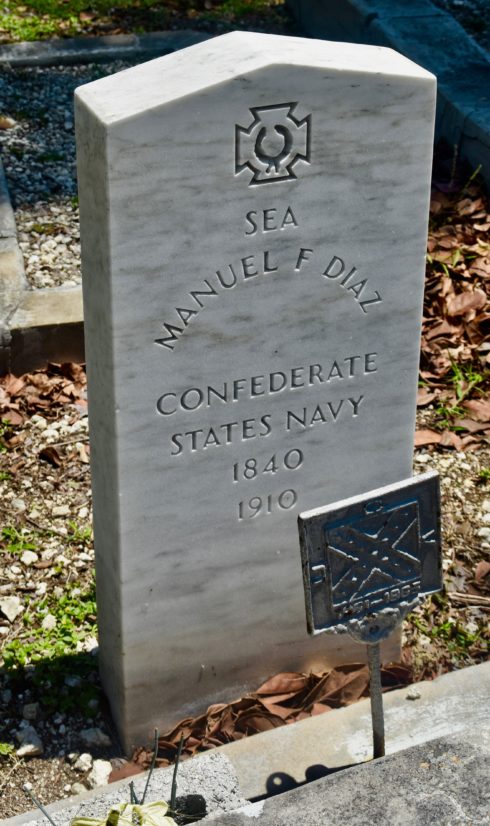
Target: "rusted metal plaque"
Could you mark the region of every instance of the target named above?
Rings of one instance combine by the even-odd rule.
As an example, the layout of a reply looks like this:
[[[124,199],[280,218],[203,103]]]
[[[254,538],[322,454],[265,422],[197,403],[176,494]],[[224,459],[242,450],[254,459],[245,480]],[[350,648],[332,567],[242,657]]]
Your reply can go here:
[[[348,632],[361,642],[374,642],[388,635],[407,613],[424,597],[440,590],[442,586],[441,559],[439,478],[437,472],[429,472],[322,508],[302,513],[298,518],[303,572],[308,630],[311,635],[326,632]]]

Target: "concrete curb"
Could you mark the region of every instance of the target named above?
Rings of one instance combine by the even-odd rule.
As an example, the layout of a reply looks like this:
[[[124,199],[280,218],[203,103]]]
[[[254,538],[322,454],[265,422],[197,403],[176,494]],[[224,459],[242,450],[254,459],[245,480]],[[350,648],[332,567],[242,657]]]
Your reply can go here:
[[[370,710],[370,702],[367,698],[352,705],[222,746],[219,750],[229,758],[237,774],[243,796],[248,799],[255,799],[290,789],[348,766],[364,762],[372,758],[372,734]],[[436,738],[462,732],[468,725],[477,728],[488,720],[488,698],[490,694],[490,662],[443,675],[432,681],[425,681],[412,686],[384,694],[386,753],[393,754]]]
[[[23,256],[18,244],[14,214],[11,205],[3,167],[0,158],[0,374],[13,373],[17,375],[45,366],[47,362],[70,361],[84,361],[83,320],[82,287],[35,290],[29,289],[24,269]]]
[[[488,824],[490,797],[488,786],[487,767],[490,754],[490,726],[487,720],[481,728],[469,727],[456,735],[450,735],[371,762],[350,768],[279,796],[249,804],[234,813],[218,815],[211,820],[218,826],[247,826],[252,822],[258,826],[284,826],[289,823],[304,826],[366,826],[371,823],[380,826],[455,826]]]
[[[41,66],[81,64],[110,61],[118,59],[135,59],[140,57],[145,59],[165,55],[210,38],[208,33],[189,30],[177,30],[179,31],[157,32],[141,35],[136,34],[95,37],[84,37],[69,39],[54,39],[49,41],[23,42],[0,46],[0,65],[7,64],[15,68]]]
[[[232,765],[226,757],[216,750],[198,756],[182,763],[179,768],[177,783],[178,796],[198,795],[205,799],[207,814],[215,814],[234,810],[246,803],[240,792],[238,781]],[[63,800],[45,807],[57,826],[67,826],[73,818],[80,817],[105,819],[110,807],[119,803],[130,801],[129,783],[133,780],[137,796],[140,800],[149,774],[145,773]],[[146,802],[165,801],[170,800],[173,766],[154,771],[149,785]],[[2,821],[3,826],[46,826],[48,820],[37,810],[33,810]]]
[[[436,7],[428,0],[411,0],[408,12],[406,0],[285,0],[305,33],[312,37],[371,44],[391,47],[436,75],[438,80],[438,101],[436,125],[436,139],[444,137],[450,145],[455,147],[458,155],[475,168],[481,164],[483,177],[490,188],[490,57],[450,15]]]
[[[11,206],[7,184],[2,164],[0,158],[0,370],[6,373],[8,366],[7,356],[11,350],[10,318],[19,304],[27,287],[22,254],[18,245],[14,213]]]

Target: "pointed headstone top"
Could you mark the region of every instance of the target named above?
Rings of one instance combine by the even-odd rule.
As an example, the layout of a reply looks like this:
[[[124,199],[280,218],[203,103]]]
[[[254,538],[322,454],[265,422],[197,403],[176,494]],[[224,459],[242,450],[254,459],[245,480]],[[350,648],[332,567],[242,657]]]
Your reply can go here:
[[[178,52],[159,58],[85,85],[76,90],[76,96],[95,113],[101,121],[107,125],[135,117],[151,109],[250,74],[265,67],[280,67],[285,76],[284,85],[287,90],[287,74],[295,67],[305,66],[321,69],[332,69],[341,73],[348,71],[359,73],[391,76],[433,81],[433,75],[397,52],[384,47],[281,36],[252,32],[235,31],[186,48]]]

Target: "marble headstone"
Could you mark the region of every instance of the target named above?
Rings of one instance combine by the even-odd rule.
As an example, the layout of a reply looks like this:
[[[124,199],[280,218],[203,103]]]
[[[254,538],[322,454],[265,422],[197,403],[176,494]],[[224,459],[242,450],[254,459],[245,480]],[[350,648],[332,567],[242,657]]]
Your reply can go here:
[[[234,698],[276,671],[318,668],[364,657],[363,648],[345,640],[305,639],[302,585],[296,526],[297,513],[408,477],[411,467],[435,94],[435,77],[387,48],[234,32],[78,88],[76,96],[77,133],[101,663],[102,678],[126,747],[213,702]],[[397,654],[397,644],[388,642],[385,659]]]

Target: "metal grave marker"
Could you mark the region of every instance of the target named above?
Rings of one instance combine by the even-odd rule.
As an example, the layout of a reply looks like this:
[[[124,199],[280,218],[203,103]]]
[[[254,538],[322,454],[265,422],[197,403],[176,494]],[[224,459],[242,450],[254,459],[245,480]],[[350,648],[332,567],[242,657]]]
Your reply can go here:
[[[433,471],[304,513],[298,517],[308,632],[313,635],[327,632],[336,634],[347,633],[357,641],[367,644],[370,675],[373,722],[374,757],[384,755],[384,732],[380,676],[379,644],[424,597],[442,589],[439,476]]]

